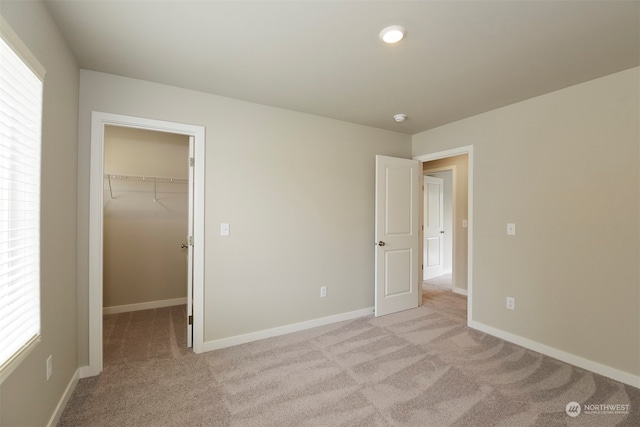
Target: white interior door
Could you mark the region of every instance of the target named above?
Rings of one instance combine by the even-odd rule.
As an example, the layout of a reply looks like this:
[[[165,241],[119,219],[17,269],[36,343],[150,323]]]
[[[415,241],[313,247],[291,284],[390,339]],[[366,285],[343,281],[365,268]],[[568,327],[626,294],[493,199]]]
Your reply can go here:
[[[424,228],[423,259],[423,280],[426,280],[443,275],[443,247],[444,241],[443,237],[444,229],[444,179],[428,176],[424,176]]]
[[[188,238],[187,249],[188,253],[187,260],[187,326],[187,347],[193,347],[193,286],[194,282],[193,277],[193,256],[194,248],[193,244],[194,228],[194,161],[195,139],[193,136],[189,136],[189,181],[188,186],[189,190],[188,201]]]
[[[382,156],[376,156],[375,248],[375,315],[379,316],[417,307],[419,302],[421,286],[419,273],[420,269],[419,242],[420,214],[421,169],[419,161]]]

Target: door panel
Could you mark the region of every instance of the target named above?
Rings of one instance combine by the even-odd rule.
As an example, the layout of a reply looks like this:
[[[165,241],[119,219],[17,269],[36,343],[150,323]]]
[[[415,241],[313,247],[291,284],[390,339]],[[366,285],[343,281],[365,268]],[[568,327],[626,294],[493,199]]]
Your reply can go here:
[[[423,280],[425,280],[442,275],[443,261],[443,257],[444,209],[443,196],[444,198],[444,179],[426,176],[424,176],[424,238],[423,271]]]
[[[412,170],[398,167],[387,167],[385,170],[385,178],[387,205],[385,208],[385,235],[410,235],[413,219],[411,209]],[[393,207],[390,210],[389,206]]]
[[[386,272],[385,279],[385,297],[388,297],[403,294],[411,292],[411,276],[410,272],[412,251],[403,249],[398,251],[386,250],[385,255]]]
[[[375,315],[379,316],[417,307],[420,293],[419,258],[419,243],[421,174],[420,165],[418,161],[376,155],[376,183],[375,228],[376,245],[375,254]]]
[[[440,247],[441,245],[440,238],[438,237],[436,238],[427,238],[425,248],[426,246],[426,259],[424,264],[425,268],[430,268],[437,267],[441,265],[440,255],[441,255]]]

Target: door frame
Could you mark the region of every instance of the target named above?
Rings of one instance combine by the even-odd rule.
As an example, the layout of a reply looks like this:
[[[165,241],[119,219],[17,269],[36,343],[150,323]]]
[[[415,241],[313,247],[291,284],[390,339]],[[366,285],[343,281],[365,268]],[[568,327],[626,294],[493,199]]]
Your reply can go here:
[[[194,171],[193,224],[194,228],[193,251],[193,329],[193,352],[203,353],[204,341],[203,327],[204,323],[204,224],[205,128],[200,126],[93,111],[91,127],[90,187],[89,208],[89,359],[89,366],[82,368],[81,378],[98,375],[103,369],[103,247],[104,135],[105,126],[109,125],[180,134],[194,137]]]
[[[473,182],[474,178],[473,167],[473,144],[452,149],[422,155],[414,156],[413,159],[423,163],[426,162],[466,154],[468,157],[468,190],[467,241],[467,326],[473,322],[472,312],[473,300],[473,208]]]

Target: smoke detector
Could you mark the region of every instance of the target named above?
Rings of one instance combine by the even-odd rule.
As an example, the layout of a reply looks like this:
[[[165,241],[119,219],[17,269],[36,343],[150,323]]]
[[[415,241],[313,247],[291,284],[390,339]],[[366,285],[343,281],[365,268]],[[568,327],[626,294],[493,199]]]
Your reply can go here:
[[[400,123],[404,122],[406,120],[407,116],[408,115],[404,114],[400,113],[393,116],[395,122]]]

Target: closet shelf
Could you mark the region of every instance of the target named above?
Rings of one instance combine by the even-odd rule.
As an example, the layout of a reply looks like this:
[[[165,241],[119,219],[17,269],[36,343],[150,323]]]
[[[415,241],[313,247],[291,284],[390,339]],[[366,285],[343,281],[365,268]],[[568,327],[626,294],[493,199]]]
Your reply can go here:
[[[149,182],[163,182],[181,184],[187,184],[189,180],[185,178],[163,177],[144,176],[132,175],[104,174],[104,178],[114,180],[142,181]]]
[[[115,199],[114,193],[122,192],[131,193],[153,193],[153,198],[156,202],[158,193],[182,193],[186,191],[186,188],[176,188],[175,185],[186,185],[189,181],[185,178],[142,176],[132,175],[104,174],[105,185],[108,189],[111,199]]]

